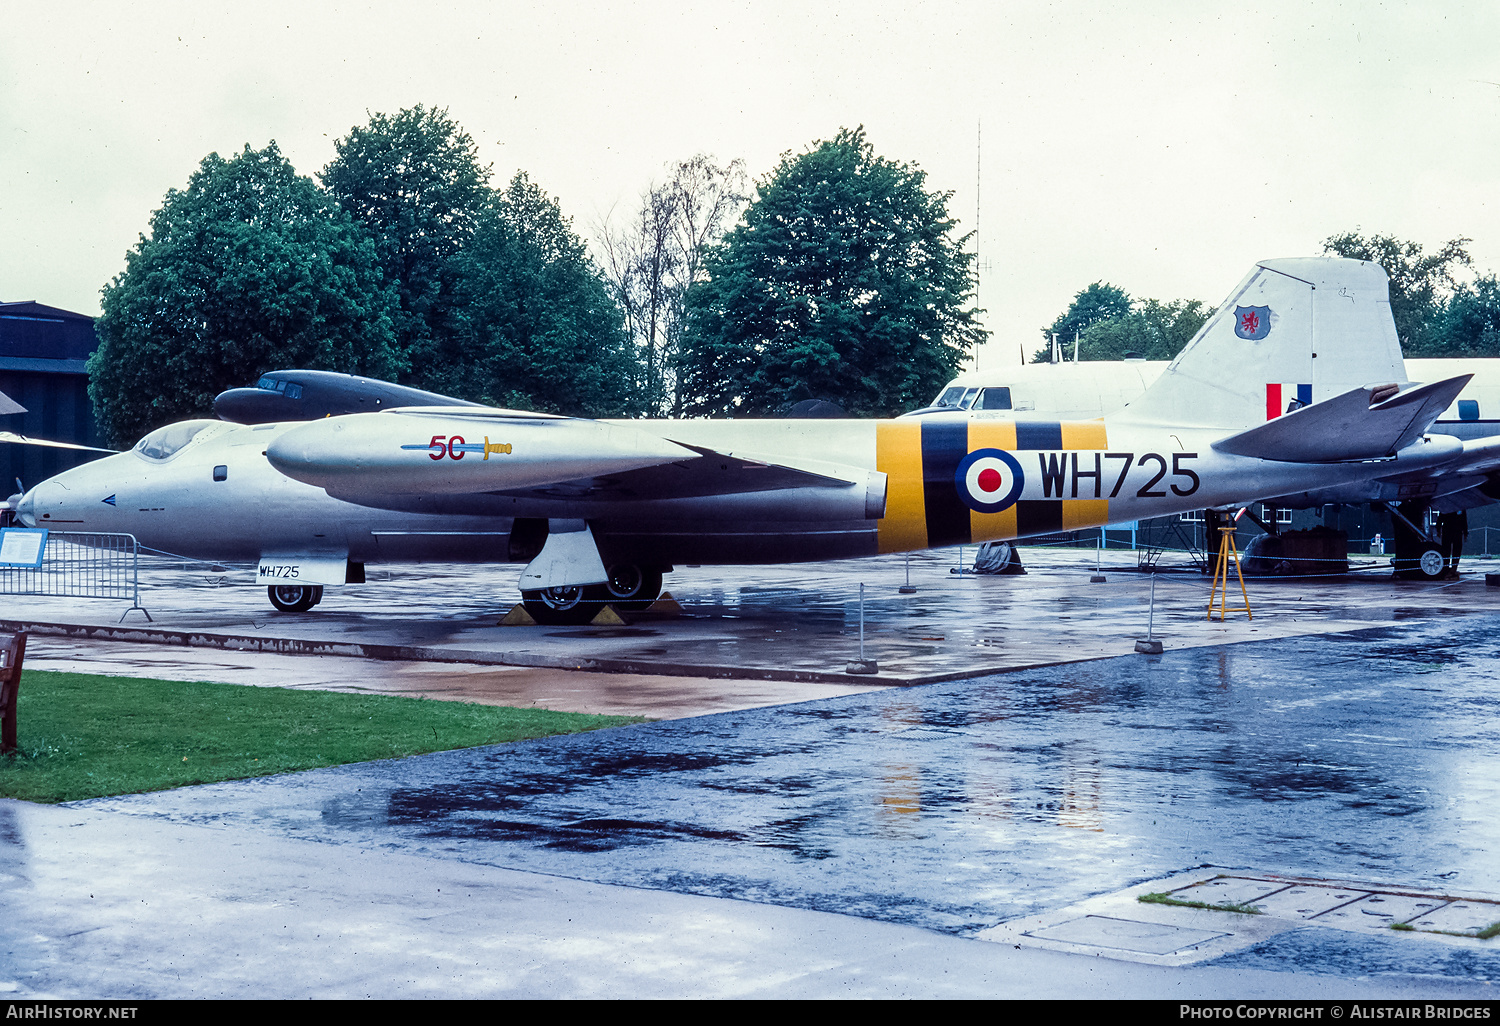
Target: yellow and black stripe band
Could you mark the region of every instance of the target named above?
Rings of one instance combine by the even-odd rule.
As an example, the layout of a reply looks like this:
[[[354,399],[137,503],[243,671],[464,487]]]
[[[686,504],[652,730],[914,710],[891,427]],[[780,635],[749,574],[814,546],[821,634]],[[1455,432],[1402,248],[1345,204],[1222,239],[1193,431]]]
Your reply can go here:
[[[1055,469],[1068,458],[1064,453],[1107,449],[1107,436],[1103,420],[1068,422],[979,420],[957,421],[914,418],[880,423],[877,427],[877,469],[888,476],[886,515],[878,524],[879,552],[892,552],[1036,535],[1107,522],[1108,500],[1064,497],[1059,483],[1056,497],[1046,488],[1042,498],[1021,498],[997,512],[983,512],[966,503],[957,476],[964,458],[979,450],[1036,451],[1038,477],[1043,479],[1050,464]]]

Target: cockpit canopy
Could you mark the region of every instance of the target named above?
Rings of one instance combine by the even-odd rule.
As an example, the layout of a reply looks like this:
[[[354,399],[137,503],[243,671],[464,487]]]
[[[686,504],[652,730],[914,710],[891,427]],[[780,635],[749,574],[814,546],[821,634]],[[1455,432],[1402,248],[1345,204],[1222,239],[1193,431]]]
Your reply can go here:
[[[257,382],[256,389],[281,393],[290,399],[300,399],[302,394],[302,385],[269,376],[264,376]]]
[[[1009,386],[993,386],[984,388],[955,385],[947,387],[934,401],[931,407],[936,408],[991,410],[1012,410],[1011,392]]]
[[[180,422],[159,428],[147,434],[134,447],[133,451],[144,458],[156,461],[168,460],[207,429],[227,427],[223,422],[205,419]]]

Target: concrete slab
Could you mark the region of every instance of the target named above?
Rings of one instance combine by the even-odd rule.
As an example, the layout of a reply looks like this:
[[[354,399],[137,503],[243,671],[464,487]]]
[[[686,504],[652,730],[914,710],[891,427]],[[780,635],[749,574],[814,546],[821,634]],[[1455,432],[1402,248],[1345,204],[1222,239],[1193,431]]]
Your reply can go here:
[[[1230,936],[1224,932],[1100,915],[1089,915],[1068,920],[1053,926],[1035,929],[1027,933],[1027,937],[1058,942],[1068,945],[1107,949],[1112,951],[1159,956],[1173,955],[1190,949],[1197,950],[1212,941]]]
[[[1476,934],[1500,924],[1500,903],[1460,900],[1443,905],[1424,915],[1408,920],[1408,924],[1417,930],[1441,931],[1445,933]]]
[[[1022,944],[1081,954],[1092,952],[1154,965],[1186,965],[1215,959],[1268,942],[1305,924],[1315,924],[1320,931],[1337,930],[1379,936],[1397,945],[1405,943],[1407,957],[1414,962],[1457,943],[1488,956],[1494,948],[1473,936],[1483,927],[1472,925],[1499,907],[1483,900],[1454,899],[1438,894],[1402,893],[1380,884],[1297,880],[1265,875],[1251,876],[1208,866],[1151,880],[1033,916],[1015,919],[978,933],[978,939],[1005,944]],[[1393,931],[1392,926],[1410,919],[1439,922],[1442,910],[1455,903],[1470,909],[1450,921],[1468,923],[1469,929],[1443,934]],[[1141,900],[1148,896],[1166,894],[1178,904]],[[1260,912],[1230,911],[1216,906],[1251,906]]]

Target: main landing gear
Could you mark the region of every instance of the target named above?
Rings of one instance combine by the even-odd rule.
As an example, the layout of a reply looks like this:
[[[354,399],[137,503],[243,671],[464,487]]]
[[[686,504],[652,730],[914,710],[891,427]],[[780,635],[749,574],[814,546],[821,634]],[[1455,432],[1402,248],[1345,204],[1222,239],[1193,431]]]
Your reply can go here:
[[[320,602],[323,596],[323,587],[315,585],[294,585],[281,584],[268,586],[268,593],[271,603],[279,610],[289,612],[304,612],[309,610]]]
[[[1420,526],[1426,514],[1426,503],[1408,501],[1399,506],[1387,504],[1386,509],[1392,514],[1395,552],[1393,562],[1395,574],[1400,578],[1433,581],[1440,579],[1446,567],[1446,562],[1440,546]]]
[[[606,604],[622,611],[643,610],[655,602],[662,589],[662,573],[657,570],[647,570],[633,564],[621,564],[608,567],[609,580],[602,584],[585,586],[572,586],[522,592],[523,607],[538,624],[553,626],[581,625],[589,623]]]

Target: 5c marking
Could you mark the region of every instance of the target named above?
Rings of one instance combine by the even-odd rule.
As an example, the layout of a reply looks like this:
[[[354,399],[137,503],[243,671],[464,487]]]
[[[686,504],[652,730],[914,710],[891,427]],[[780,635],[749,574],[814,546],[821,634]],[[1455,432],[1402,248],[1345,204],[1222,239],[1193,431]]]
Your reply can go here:
[[[403,445],[402,449],[426,449],[431,460],[438,461],[445,457],[459,461],[468,452],[482,453],[482,460],[488,460],[492,454],[510,454],[512,450],[512,443],[491,443],[487,435],[482,443],[467,443],[463,436],[452,436],[434,435],[427,446],[415,445]]]

